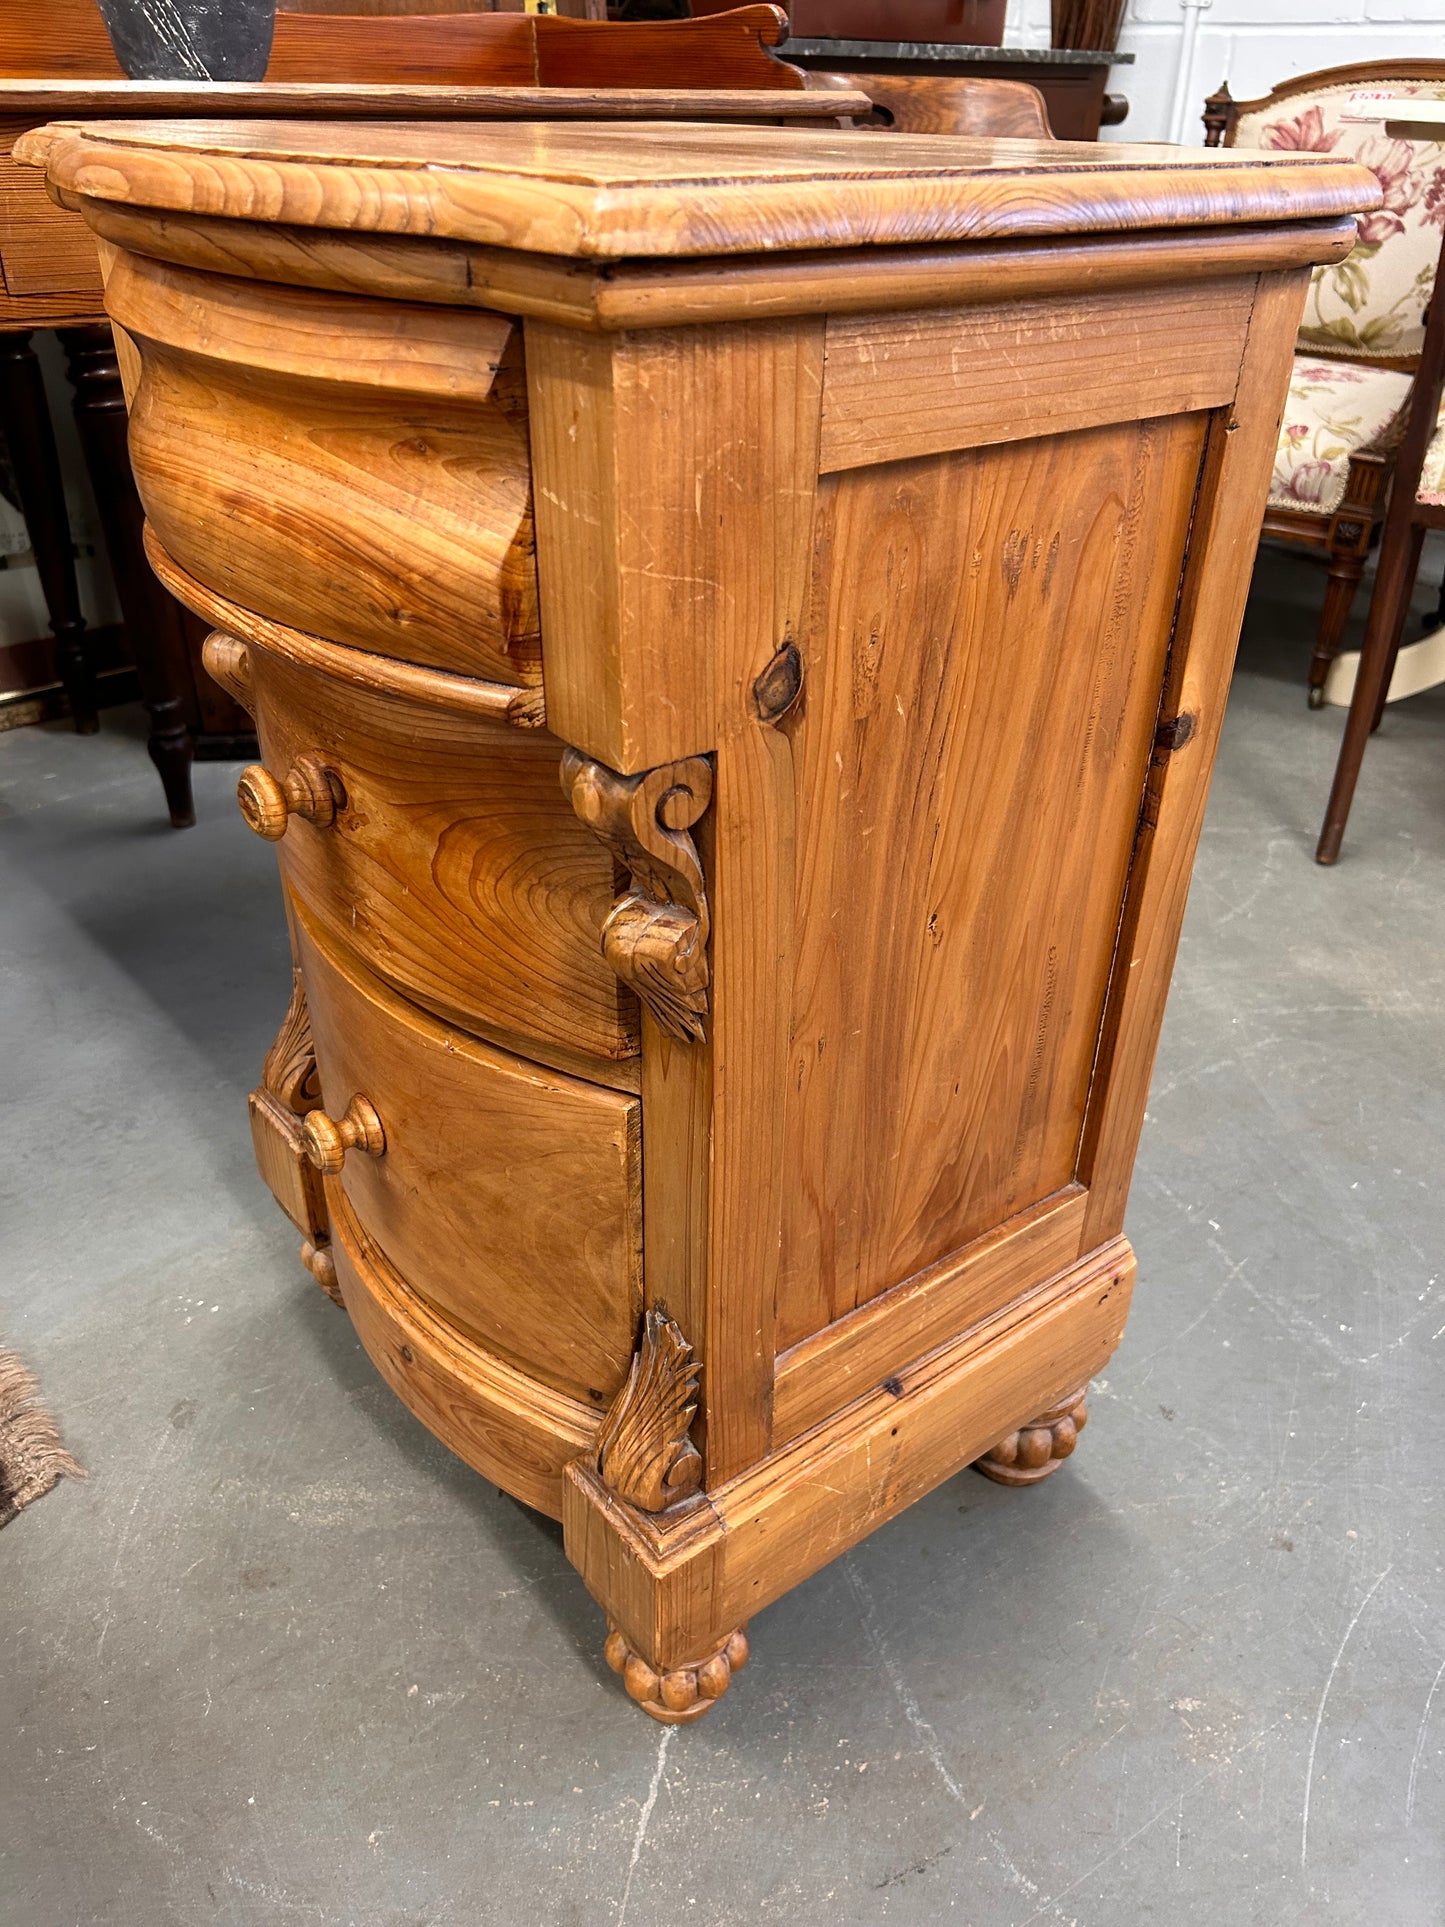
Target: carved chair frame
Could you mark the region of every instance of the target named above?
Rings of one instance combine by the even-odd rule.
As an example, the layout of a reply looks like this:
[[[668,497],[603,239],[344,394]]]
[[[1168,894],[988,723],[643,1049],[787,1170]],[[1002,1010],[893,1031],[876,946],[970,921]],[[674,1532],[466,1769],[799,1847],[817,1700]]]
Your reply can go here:
[[[1329,668],[1340,647],[1369,553],[1380,538],[1400,439],[1409,410],[1408,403],[1395,432],[1379,445],[1359,450],[1350,458],[1344,493],[1334,510],[1317,513],[1269,506],[1264,517],[1263,535],[1326,557],[1328,581],[1308,672],[1310,706],[1321,707]],[[1203,117],[1206,147],[1233,147],[1238,119],[1335,86],[1371,86],[1387,80],[1445,80],[1445,60],[1415,58],[1343,64],[1292,76],[1261,97],[1235,101],[1226,82],[1204,102]],[[1418,356],[1373,360],[1369,365],[1415,374]],[[1311,358],[1357,365],[1357,358],[1311,347]]]

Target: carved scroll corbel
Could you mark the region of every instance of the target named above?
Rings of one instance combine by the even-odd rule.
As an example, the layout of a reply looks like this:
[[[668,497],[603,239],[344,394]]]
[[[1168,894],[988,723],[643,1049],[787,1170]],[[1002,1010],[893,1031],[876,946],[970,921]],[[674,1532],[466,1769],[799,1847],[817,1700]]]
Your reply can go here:
[[[627,777],[569,748],[562,758],[562,785],[578,817],[611,848],[630,872],[631,886],[615,903],[602,929],[602,952],[615,972],[643,1000],[664,1032],[681,1040],[701,1041],[705,1034],[709,978],[707,955],[709,916],[702,869],[690,831],[705,811],[712,797],[712,767],[704,757],[694,757]]]
[[[701,1369],[675,1321],[660,1306],[647,1310],[641,1344],[634,1356],[628,1379],[606,1414],[598,1437],[597,1468],[603,1483],[621,1499],[646,1512],[660,1512],[700,1489],[703,1462],[688,1433],[697,1409],[697,1382]]]

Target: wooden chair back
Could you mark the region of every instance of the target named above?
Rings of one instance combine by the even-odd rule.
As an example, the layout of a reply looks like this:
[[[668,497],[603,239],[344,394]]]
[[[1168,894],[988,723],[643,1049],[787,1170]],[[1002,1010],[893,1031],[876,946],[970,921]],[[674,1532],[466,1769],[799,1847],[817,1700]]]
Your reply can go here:
[[[897,132],[1053,139],[1044,100],[1038,89],[1026,83],[985,78],[917,76],[867,72],[839,73],[809,72],[808,87],[861,88],[876,105],[875,124]]]

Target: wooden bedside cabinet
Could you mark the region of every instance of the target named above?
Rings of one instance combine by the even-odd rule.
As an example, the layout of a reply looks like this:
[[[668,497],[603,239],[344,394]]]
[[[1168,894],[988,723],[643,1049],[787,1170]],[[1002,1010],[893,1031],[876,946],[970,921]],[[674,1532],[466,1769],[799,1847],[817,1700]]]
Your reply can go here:
[[[1134,1274],[1123,1209],[1310,265],[1346,254],[1374,177],[1323,157],[689,128],[182,125],[54,127],[22,147],[101,237],[132,384],[132,453],[159,573],[215,629],[208,665],[255,712],[264,760],[240,785],[245,819],[279,848],[298,963],[295,998],[252,1105],[262,1166],[387,1382],[470,1465],[565,1523],[567,1552],[611,1620],[607,1657],[654,1718],[692,1720],[728,1687],[753,1613],[962,1466],[1032,1484],[1074,1450],[1088,1381],[1119,1342]]]

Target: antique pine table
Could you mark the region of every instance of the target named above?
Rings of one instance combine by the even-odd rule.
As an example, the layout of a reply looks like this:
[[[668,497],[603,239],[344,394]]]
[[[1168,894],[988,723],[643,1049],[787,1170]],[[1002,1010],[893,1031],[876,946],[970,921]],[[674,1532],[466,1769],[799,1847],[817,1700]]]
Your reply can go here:
[[[1344,256],[1379,184],[1329,157],[706,128],[173,125],[54,127],[20,145],[100,236],[132,394],[131,451],[161,578],[215,626],[207,663],[255,713],[264,759],[241,778],[243,816],[278,847],[297,961],[294,997],[251,1104],[260,1166],[388,1384],[467,1463],[564,1523],[567,1553],[610,1619],[607,1657],[649,1714],[673,1722],[700,1716],[746,1658],[749,1617],[931,1487],[970,1463],[1012,1485],[1041,1480],[1075,1447],[1088,1380],[1119,1342],[1134,1273],[1123,1209],[1310,265]]]

